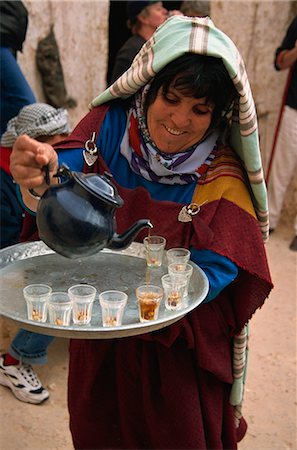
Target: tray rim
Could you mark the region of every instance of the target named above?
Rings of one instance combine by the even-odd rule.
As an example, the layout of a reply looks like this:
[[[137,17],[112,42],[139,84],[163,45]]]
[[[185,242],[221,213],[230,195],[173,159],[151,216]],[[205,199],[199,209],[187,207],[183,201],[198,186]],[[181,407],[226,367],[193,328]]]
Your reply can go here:
[[[196,264],[192,261],[189,263],[194,266],[199,272],[204,282],[204,289],[199,301],[181,310],[175,312],[173,318],[167,317],[164,321],[164,317],[151,322],[143,323],[139,322],[132,324],[125,324],[118,327],[88,326],[71,325],[66,327],[54,325],[49,323],[34,322],[26,318],[19,319],[10,315],[0,311],[0,315],[11,321],[16,323],[22,328],[34,332],[42,334],[48,334],[57,337],[84,339],[105,339],[120,338],[144,334],[164,328],[180,320],[187,314],[200,305],[208,293],[209,285],[208,280],[203,270]],[[33,241],[31,242],[17,244],[0,250],[0,270],[17,261],[56,253],[40,241]],[[145,259],[140,254],[144,244],[135,242],[125,250],[116,251],[108,249],[104,249],[99,252],[124,255],[129,257]],[[29,250],[37,244],[42,249],[41,253],[34,256],[23,254],[21,258],[17,258],[11,261],[3,261],[3,255],[11,250],[19,251],[22,249]]]

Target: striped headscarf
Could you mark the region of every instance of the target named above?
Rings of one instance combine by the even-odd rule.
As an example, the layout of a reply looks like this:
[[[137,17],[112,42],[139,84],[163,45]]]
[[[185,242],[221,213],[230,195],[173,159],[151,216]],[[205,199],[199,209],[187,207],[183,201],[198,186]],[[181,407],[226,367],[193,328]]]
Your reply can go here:
[[[129,69],[113,84],[91,102],[91,106],[96,106],[117,98],[128,98],[149,82],[161,70],[169,63],[186,53],[193,53],[221,58],[232,80],[239,95],[234,103],[230,128],[230,144],[237,153],[242,161],[246,170],[251,187],[254,205],[265,242],[268,237],[269,228],[267,194],[262,165],[259,143],[257,118],[253,99],[243,59],[232,40],[215,26],[209,17],[201,18],[196,17],[174,16],[165,21],[156,31],[152,37],[145,43],[134,59]]]

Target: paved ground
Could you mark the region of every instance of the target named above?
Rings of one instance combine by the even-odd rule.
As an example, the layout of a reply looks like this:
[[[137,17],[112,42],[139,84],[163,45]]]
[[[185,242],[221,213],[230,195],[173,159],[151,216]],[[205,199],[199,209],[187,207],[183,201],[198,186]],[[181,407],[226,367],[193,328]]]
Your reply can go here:
[[[248,434],[239,446],[239,450],[297,450],[296,418],[296,253],[288,250],[288,245],[293,236],[283,224],[271,237],[267,247],[269,261],[275,288],[268,301],[252,320],[248,377],[245,394],[244,413],[249,425]],[[67,367],[68,359],[67,350],[68,340],[58,338],[49,349],[49,364],[38,369],[38,373],[44,384],[50,390],[50,399],[41,405],[29,405],[16,400],[8,389],[0,386],[0,399],[2,407],[0,413],[0,450],[69,450],[73,449],[68,425],[67,396]]]

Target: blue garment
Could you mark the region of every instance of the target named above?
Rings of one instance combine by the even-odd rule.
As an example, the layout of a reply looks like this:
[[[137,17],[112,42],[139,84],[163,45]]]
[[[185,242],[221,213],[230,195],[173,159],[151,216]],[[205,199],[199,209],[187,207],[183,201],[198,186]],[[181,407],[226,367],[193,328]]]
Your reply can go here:
[[[23,209],[17,198],[16,190],[17,186],[10,175],[0,168],[0,182],[1,204],[1,223],[0,246],[2,248],[18,243],[24,216]]]
[[[126,188],[135,188],[138,186],[142,186],[148,190],[153,198],[157,200],[170,201],[186,204],[191,203],[194,191],[196,186],[196,182],[184,185],[167,185],[147,180],[132,171],[125,157],[120,154],[120,146],[126,127],[126,122],[127,118],[126,113],[120,106],[114,105],[109,110],[101,127],[99,136],[97,140],[97,146],[105,162],[109,168],[115,179],[120,185]],[[226,257],[209,250],[199,250],[191,249],[191,259],[199,266],[203,269],[209,281],[210,287],[208,294],[204,302],[208,302],[212,300],[227,286],[238,276],[238,269],[236,265]],[[82,171],[84,163],[81,149],[68,149],[66,150],[58,150],[59,158],[59,163],[65,162],[72,170]]]
[[[54,339],[54,337],[46,335],[35,333],[22,329],[20,329],[17,333],[10,345],[8,349],[8,353],[15,358],[25,364],[45,364],[47,361],[47,348]]]
[[[35,97],[18,64],[15,58],[9,49],[5,47],[0,47],[0,62],[1,94],[1,113],[0,117],[1,123],[1,130],[0,128],[1,136],[6,130],[7,124],[10,119],[18,115],[21,108],[29,104],[35,103],[36,101]]]

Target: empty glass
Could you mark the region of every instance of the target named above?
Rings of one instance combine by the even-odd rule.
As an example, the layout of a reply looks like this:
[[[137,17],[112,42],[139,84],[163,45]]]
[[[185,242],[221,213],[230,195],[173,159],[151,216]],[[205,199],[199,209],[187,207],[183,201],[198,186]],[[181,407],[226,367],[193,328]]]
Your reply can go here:
[[[40,322],[46,322],[47,316],[47,302],[50,295],[52,291],[51,287],[45,284],[32,284],[27,286],[23,290],[23,294],[26,301],[27,307],[27,315],[29,320]]]
[[[73,286],[68,289],[68,293],[72,302],[73,322],[78,325],[83,325],[91,323],[92,309],[96,294],[96,290],[93,286],[86,284],[78,284]]]
[[[48,300],[48,304],[49,322],[52,324],[57,325],[66,326],[70,325],[72,306],[72,303],[69,296],[66,292],[52,292]]]
[[[164,249],[166,244],[166,240],[164,237],[158,236],[149,236],[143,239],[143,241],[146,253],[146,256],[147,266],[153,268],[157,268],[161,266],[162,264]]]
[[[157,286],[153,285],[141,285],[136,290],[136,296],[138,301],[139,307],[139,312],[140,322],[147,322],[158,319],[159,308],[161,301],[163,297],[163,291],[162,287]]]
[[[164,297],[165,305],[166,309],[171,310],[177,310],[181,309],[184,305],[183,304],[183,298],[185,289],[188,281],[184,278],[179,279],[175,278],[171,278],[169,274],[162,276],[162,284],[164,291]]]
[[[188,263],[186,264],[177,264],[173,263],[168,266],[168,272],[171,278],[174,280],[174,279],[179,280],[186,279],[187,282],[186,285],[184,293],[184,297],[188,296],[188,292],[190,280],[191,277],[193,272],[193,266]]]
[[[107,291],[99,293],[99,301],[101,306],[102,316],[102,322],[104,327],[118,326],[122,324],[122,319],[125,307],[127,302],[128,296],[124,292],[116,290],[111,290]]]
[[[167,259],[168,265],[175,263],[178,264],[187,264],[190,258],[190,252],[188,249],[184,248],[172,248],[167,251]]]

